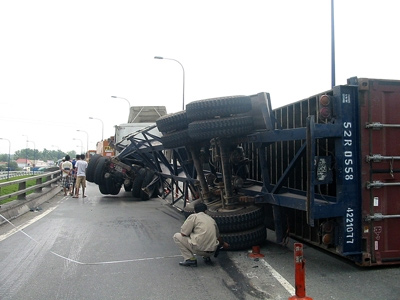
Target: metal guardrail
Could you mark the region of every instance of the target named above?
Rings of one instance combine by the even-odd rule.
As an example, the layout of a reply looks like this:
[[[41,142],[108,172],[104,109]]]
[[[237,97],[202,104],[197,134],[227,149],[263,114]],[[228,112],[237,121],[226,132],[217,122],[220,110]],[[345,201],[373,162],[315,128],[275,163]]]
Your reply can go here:
[[[42,171],[34,171],[36,172],[30,171],[10,171],[8,175],[8,171],[3,171],[1,172],[0,173],[0,180],[7,179],[7,178],[11,178],[20,176],[33,175],[37,174],[37,175],[45,173]]]
[[[0,201],[16,196],[17,196],[17,200],[25,200],[26,196],[29,191],[41,192],[43,188],[49,186],[53,183],[57,182],[60,178],[61,175],[59,170],[49,172],[42,172],[43,174],[21,179],[0,183],[0,189],[7,186],[12,185],[18,184],[18,191],[11,193],[6,195],[0,196]],[[36,179],[36,184],[32,186],[27,188],[27,181],[31,181]],[[29,175],[33,173],[32,171],[30,172],[24,172],[29,174],[23,174],[25,175]],[[22,175],[17,175],[20,176]]]

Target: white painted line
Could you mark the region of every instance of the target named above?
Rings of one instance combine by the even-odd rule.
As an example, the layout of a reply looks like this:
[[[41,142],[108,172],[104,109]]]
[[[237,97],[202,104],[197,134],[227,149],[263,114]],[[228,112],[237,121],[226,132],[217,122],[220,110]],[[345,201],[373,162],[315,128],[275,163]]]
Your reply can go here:
[[[262,263],[267,267],[269,271],[272,275],[291,295],[295,295],[295,288],[281,275],[264,259],[261,259]]]
[[[44,217],[48,214],[52,212],[53,210],[57,208],[57,206],[54,207],[49,209],[32,219],[26,223],[18,227],[15,227],[8,232],[2,235],[0,235],[0,242],[6,239],[19,231],[20,231],[34,223]],[[10,223],[14,226],[14,225],[2,216],[0,215],[6,221]]]

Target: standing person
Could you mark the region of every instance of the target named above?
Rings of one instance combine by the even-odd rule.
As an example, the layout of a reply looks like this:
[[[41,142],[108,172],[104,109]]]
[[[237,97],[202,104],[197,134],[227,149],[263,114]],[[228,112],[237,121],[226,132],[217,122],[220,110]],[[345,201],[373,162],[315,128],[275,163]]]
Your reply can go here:
[[[70,156],[68,155],[65,156],[65,161],[61,164],[62,178],[62,184],[65,197],[67,195],[67,191],[69,191],[71,186],[71,178],[72,164],[70,161]]]
[[[218,226],[213,218],[206,214],[207,205],[203,203],[197,203],[194,208],[195,213],[189,216],[181,227],[181,231],[173,236],[174,241],[178,246],[185,261],[178,263],[182,266],[192,266],[197,267],[197,259],[195,258],[195,254],[203,256],[204,261],[207,263],[211,263],[211,258],[210,258],[219,247],[228,248],[230,245],[223,241],[220,236]]]
[[[75,190],[76,180],[76,172],[75,165],[77,160],[80,160],[80,154],[77,154],[75,158],[73,159],[72,163],[73,167],[72,172],[72,188],[70,193],[71,195],[72,196]]]
[[[87,197],[85,196],[86,180],[86,171],[88,164],[85,159],[85,155],[81,153],[81,159],[76,162],[75,166],[76,176],[77,176],[75,190],[75,196],[72,197],[74,198],[78,198],[79,196],[79,189],[81,184],[82,186],[82,198]]]

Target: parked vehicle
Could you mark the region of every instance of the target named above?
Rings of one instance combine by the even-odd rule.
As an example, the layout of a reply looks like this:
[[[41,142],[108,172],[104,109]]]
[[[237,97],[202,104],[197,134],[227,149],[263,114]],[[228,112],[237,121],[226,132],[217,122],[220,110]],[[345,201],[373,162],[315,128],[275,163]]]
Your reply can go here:
[[[397,230],[400,226],[400,207],[395,199],[400,185],[399,147],[396,139],[399,126],[400,81],[390,80],[350,78],[348,83],[300,101],[272,110],[269,93],[208,99],[190,102],[184,111],[162,116],[153,125],[130,134],[119,145],[118,154],[112,158],[97,157],[97,161],[89,163],[88,178],[98,184],[101,191],[117,195],[122,185],[136,197],[146,200],[158,194],[187,215],[193,212],[194,202],[204,201],[218,224],[225,240],[235,249],[244,249],[265,242],[267,227],[276,231],[276,243],[284,243],[290,235],[365,266],[400,264],[400,241],[397,237]],[[162,136],[150,133],[157,127]]]

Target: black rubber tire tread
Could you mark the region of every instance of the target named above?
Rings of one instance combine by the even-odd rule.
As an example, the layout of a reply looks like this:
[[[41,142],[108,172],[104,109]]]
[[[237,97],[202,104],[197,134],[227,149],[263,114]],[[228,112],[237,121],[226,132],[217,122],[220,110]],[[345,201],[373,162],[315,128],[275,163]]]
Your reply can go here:
[[[266,241],[267,236],[266,225],[262,225],[255,228],[245,231],[230,233],[221,233],[222,239],[230,245],[229,250],[243,250],[251,248],[254,246],[259,246],[263,245]]]
[[[106,161],[110,159],[106,157],[100,157],[98,160],[95,170],[94,177],[94,182],[99,185],[104,185],[106,184],[104,176],[106,168]]]
[[[159,131],[165,133],[186,129],[188,126],[188,122],[186,114],[186,111],[181,111],[179,112],[173,113],[166,115],[163,116],[156,120],[156,124]]]
[[[135,179],[133,180],[132,191],[132,196],[136,198],[140,198],[142,184],[146,174],[146,170],[145,168],[141,168],[137,173]]]
[[[243,113],[251,110],[252,106],[251,102],[251,98],[248,96],[230,96],[228,97],[224,97],[201,100],[191,102],[186,105],[187,117],[190,122],[198,120],[211,119],[217,116],[226,117],[235,114]]]
[[[263,208],[256,206],[252,206],[244,207],[240,209],[229,211],[223,211],[213,210],[212,205],[208,209],[207,214],[211,216],[216,222],[221,233],[236,232],[241,231],[245,231],[263,224]]]
[[[106,180],[105,178],[106,184],[106,186],[109,194],[114,195],[115,195],[119,194],[121,187],[121,185],[115,183],[114,179],[112,178],[107,178]]]
[[[107,184],[101,184],[103,185],[99,185],[99,190],[102,194],[107,195],[109,194],[108,189],[106,185]]]
[[[218,137],[233,137],[245,135],[253,131],[254,127],[252,118],[248,116],[241,116],[239,117],[231,117],[227,118],[198,121],[189,124],[188,132],[191,139],[197,140],[210,139]]]
[[[142,188],[140,192],[140,197],[142,201],[146,201],[153,197],[154,193],[154,189],[157,188],[156,184],[155,184],[149,188],[151,189],[150,194],[150,195],[143,191],[142,189],[148,185],[153,179],[155,173],[151,170],[147,170],[142,184]]]
[[[96,154],[92,156],[89,161],[86,172],[86,180],[90,182],[94,182],[94,179],[95,169],[97,165],[99,158],[103,156],[100,156],[102,155]]]
[[[130,192],[132,189],[132,184],[128,185],[124,185],[126,184],[122,185],[124,186],[124,190],[127,192]]]
[[[181,147],[189,144],[193,141],[189,138],[188,129],[183,129],[185,130],[178,131],[164,135],[161,138],[161,139],[164,149],[169,149]]]

